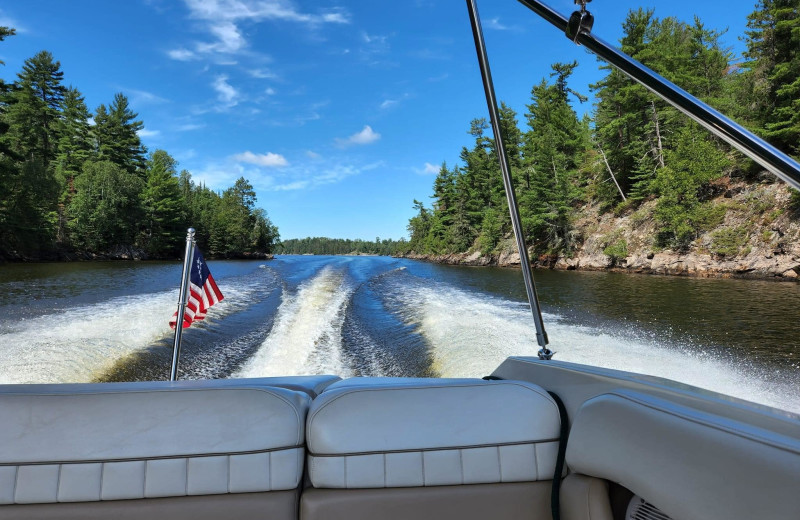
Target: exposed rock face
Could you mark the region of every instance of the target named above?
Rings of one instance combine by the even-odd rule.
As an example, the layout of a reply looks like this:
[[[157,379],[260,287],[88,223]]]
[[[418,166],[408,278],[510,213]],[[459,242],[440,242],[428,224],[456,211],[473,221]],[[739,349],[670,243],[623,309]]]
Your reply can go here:
[[[726,206],[725,216],[719,226],[699,235],[684,252],[655,247],[656,224],[652,217],[654,202],[645,202],[637,210],[619,216],[609,213],[600,213],[597,207],[586,207],[575,224],[584,241],[571,257],[535,259],[534,266],[566,270],[611,270],[624,272],[707,277],[740,277],[800,280],[800,216],[790,207],[790,189],[782,184],[751,185],[731,183],[713,203]],[[410,258],[423,259],[445,264],[519,266],[520,260],[513,240],[504,240],[498,254],[482,255],[478,252],[441,255],[406,255]],[[625,258],[615,258],[607,254],[609,244],[624,243]]]

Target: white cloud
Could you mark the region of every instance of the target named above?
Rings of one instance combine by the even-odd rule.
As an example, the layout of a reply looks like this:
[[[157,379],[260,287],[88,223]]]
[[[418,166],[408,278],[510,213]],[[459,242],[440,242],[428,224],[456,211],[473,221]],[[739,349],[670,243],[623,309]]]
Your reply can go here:
[[[288,191],[299,190],[307,188],[312,182],[305,180],[307,181],[296,181],[285,184],[275,185],[272,189],[275,191]]]
[[[359,164],[348,157],[331,157],[322,162],[307,153],[311,159],[282,168],[272,169],[267,175],[259,163],[251,167],[237,158],[249,154],[254,157],[261,157],[251,152],[245,152],[221,161],[203,161],[203,168],[192,169],[192,177],[197,184],[203,183],[213,190],[225,189],[234,183],[236,179],[243,176],[250,180],[258,193],[306,190],[341,182],[347,179],[384,166],[383,161],[366,164]]]
[[[385,110],[389,109],[395,106],[410,97],[410,93],[404,93],[399,98],[395,99],[387,99],[383,101],[380,105],[380,109]]]
[[[255,78],[262,79],[278,79],[277,74],[267,69],[252,69],[247,71],[249,75]]]
[[[167,103],[168,100],[151,92],[140,90],[123,87],[119,88],[130,97],[130,103],[134,105],[151,104],[156,104]]]
[[[228,83],[228,76],[224,75],[218,75],[216,78],[212,85],[212,86],[217,93],[217,98],[222,104],[222,108],[230,108],[238,104],[241,97],[240,92],[234,87]]]
[[[288,162],[284,156],[270,152],[263,154],[255,154],[249,151],[244,152],[233,156],[232,159],[238,162],[253,164],[258,166],[274,168],[288,166]]]
[[[1,9],[0,11],[0,26],[8,27],[15,29],[17,34],[22,34],[28,32],[27,28],[21,25],[13,19],[5,15]]]
[[[196,54],[193,52],[184,48],[174,49],[167,52],[168,56],[174,60],[183,61],[188,61],[192,60],[196,58]]]
[[[198,130],[203,128],[207,125],[204,124],[196,123],[189,123],[181,125],[180,125],[174,129],[177,131],[182,131],[180,132]]]
[[[251,22],[255,23],[270,20],[294,22],[310,25],[331,24],[350,24],[350,14],[341,8],[311,13],[300,12],[290,0],[184,0],[192,18],[206,22],[205,29],[213,39],[209,42],[195,42],[193,46],[194,50],[178,49],[167,52],[170,57],[177,60],[185,61],[208,55],[223,54],[237,54],[243,52],[249,46],[239,26],[243,22]]]
[[[430,163],[426,162],[420,173],[425,174],[438,174],[441,168]]]
[[[350,23],[350,19],[346,13],[340,11],[338,12],[331,12],[323,14],[321,16],[323,22],[332,23],[337,23],[346,24]]]
[[[495,17],[484,22],[487,27],[491,29],[504,31],[505,30],[509,30],[509,28],[501,23],[500,22],[498,17]]]
[[[266,95],[271,96],[275,95],[276,93],[275,89],[269,87],[264,91]]]
[[[381,162],[373,163],[362,166],[356,166],[348,162],[347,164],[335,164],[319,171],[316,167],[310,165],[306,165],[293,172],[293,176],[302,178],[295,180],[289,180],[285,183],[272,185],[269,189],[276,191],[285,191],[306,189],[310,189],[325,185],[333,184],[341,182],[348,178],[379,167],[384,164]]]
[[[204,54],[211,53],[216,53],[233,54],[241,50],[247,45],[237,26],[233,22],[227,21],[220,21],[209,27],[209,31],[218,39],[212,43],[198,43],[196,46],[197,51]]]
[[[370,44],[375,44],[379,46],[386,45],[388,38],[388,36],[382,35],[371,35],[363,31],[361,35],[364,42]]]
[[[158,130],[152,130],[142,129],[138,131],[137,130],[137,135],[142,138],[156,137],[160,135],[160,131]]]
[[[310,150],[306,151],[306,156],[311,159],[313,160],[317,160],[321,158],[321,156],[320,154]]]
[[[339,9],[334,9],[315,14],[299,12],[290,1],[282,0],[184,0],[193,17],[214,22],[222,20],[251,20],[255,21],[272,20],[282,20],[313,24],[320,23],[350,23],[350,17],[346,11]]]
[[[340,146],[361,145],[370,144],[380,139],[381,134],[374,132],[372,128],[368,125],[365,125],[361,131],[354,134],[345,139],[339,138],[336,139],[336,143]]]

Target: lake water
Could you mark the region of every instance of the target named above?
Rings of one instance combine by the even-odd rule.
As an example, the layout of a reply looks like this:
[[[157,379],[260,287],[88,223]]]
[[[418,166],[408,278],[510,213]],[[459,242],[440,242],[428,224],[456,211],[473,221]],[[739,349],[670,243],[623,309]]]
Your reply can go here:
[[[535,356],[538,348],[519,269],[455,267],[384,257],[279,256],[270,261],[210,261],[209,266],[226,300],[210,310],[207,320],[184,331],[180,378],[213,378],[330,373],[341,375],[480,377],[488,374],[509,355]],[[633,371],[664,377],[800,413],[800,286],[793,283],[641,276],[612,273],[537,271],[535,276],[543,307],[545,324],[556,359]],[[168,379],[173,335],[167,323],[176,306],[181,263],[110,262],[106,263],[18,264],[0,266],[0,383],[72,382]]]

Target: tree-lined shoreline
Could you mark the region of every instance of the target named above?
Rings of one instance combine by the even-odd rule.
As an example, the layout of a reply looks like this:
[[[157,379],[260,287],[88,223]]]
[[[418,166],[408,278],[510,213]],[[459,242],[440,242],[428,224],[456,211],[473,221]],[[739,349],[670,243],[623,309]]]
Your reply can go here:
[[[0,261],[71,260],[101,258],[165,259],[181,257],[187,222],[197,227],[197,242],[209,257],[263,257],[271,252],[280,234],[263,209],[255,207],[256,193],[246,178],[240,178],[229,188],[218,193],[193,181],[189,170],[178,171],[178,163],[167,151],[159,149],[149,153],[137,134],[145,127],[123,93],[117,93],[110,104],[100,104],[93,113],[88,110],[84,97],[75,86],[64,86],[64,74],[58,61],[46,50],[26,60],[14,83],[0,82]],[[0,42],[16,32],[10,27],[0,27]]]
[[[636,256],[699,254],[712,263],[750,265],[759,246],[770,256],[800,257],[798,220],[800,197],[783,190],[757,190],[758,186],[777,182],[770,175],[617,70],[601,64],[607,75],[591,87],[597,101],[592,115],[580,119],[572,105],[587,98],[569,80],[578,62],[553,64],[551,74],[533,87],[525,118],[526,128],[520,129],[515,111],[501,103],[500,124],[509,159],[531,257],[539,265],[581,268],[581,257],[600,255],[591,267],[619,268]],[[671,18],[658,19],[652,10],[631,10],[624,24],[621,50],[730,116],[791,155],[800,156],[800,0],[761,0],[748,18],[745,56],[736,57],[719,42],[723,32],[707,28],[697,17],[691,24]],[[452,167],[443,163],[433,185],[432,205],[414,200],[417,213],[409,222],[409,253],[417,258],[479,259],[492,262],[509,253],[506,244],[511,228],[499,170],[495,140],[486,135],[487,123],[482,117],[469,123],[472,146],[462,148],[460,163]],[[652,234],[645,242],[622,222],[634,219],[640,229],[646,225]],[[599,236],[595,222],[603,219],[616,221]],[[755,200],[724,201],[745,190]]]

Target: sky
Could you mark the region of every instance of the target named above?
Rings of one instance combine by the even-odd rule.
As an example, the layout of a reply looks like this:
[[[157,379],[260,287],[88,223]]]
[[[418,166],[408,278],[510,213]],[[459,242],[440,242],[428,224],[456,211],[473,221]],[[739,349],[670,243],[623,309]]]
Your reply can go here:
[[[284,239],[317,236],[366,239],[406,237],[414,199],[430,204],[433,180],[443,161],[450,167],[458,164],[461,147],[473,145],[467,132],[472,118],[488,116],[465,2],[460,0],[114,0],[28,0],[0,5],[0,24],[16,28],[18,34],[0,43],[0,77],[13,82],[26,59],[46,49],[61,63],[65,83],[81,90],[91,111],[122,91],[145,125],[139,136],[150,151],[166,149],[198,183],[223,191],[243,176],[256,188],[258,206],[264,208]],[[595,58],[514,0],[478,0],[497,96],[516,111],[522,128],[532,86],[549,76],[551,63],[580,61],[570,87],[590,96],[588,85],[604,77]],[[616,44],[623,33],[621,27],[628,9],[653,8],[657,17],[675,16],[688,22],[697,14],[709,29],[729,29],[721,41],[740,56],[747,15],[753,11],[755,0],[732,0],[725,3],[678,0],[597,1],[588,5],[595,17],[594,34]],[[575,9],[573,0],[550,0],[549,5],[567,16]],[[575,107],[580,114],[593,110],[591,101]]]

